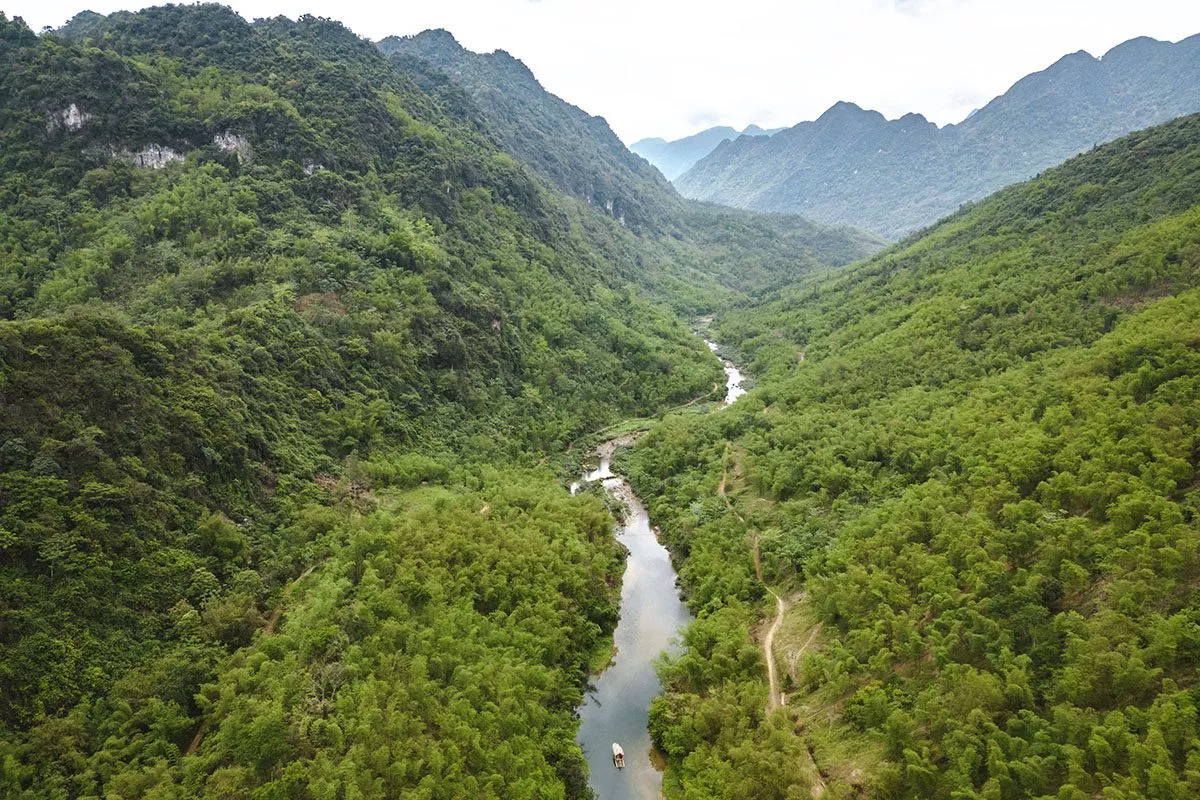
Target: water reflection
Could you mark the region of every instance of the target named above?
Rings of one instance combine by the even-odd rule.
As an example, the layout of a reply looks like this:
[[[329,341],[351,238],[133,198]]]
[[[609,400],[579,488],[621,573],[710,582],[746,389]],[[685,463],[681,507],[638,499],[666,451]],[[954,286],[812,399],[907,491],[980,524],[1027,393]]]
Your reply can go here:
[[[647,512],[627,482],[611,470],[611,457],[616,448],[633,442],[630,436],[604,443],[598,450],[599,465],[569,487],[573,495],[586,483],[601,481],[606,489],[625,503],[629,513],[617,538],[629,551],[622,587],[620,619],[614,634],[615,659],[595,681],[580,710],[581,724],[578,738],[589,764],[589,784],[600,800],[651,799],[661,797],[661,758],[656,765],[648,729],[649,704],[662,688],[653,665],[661,651],[675,652],[675,638],[691,617],[679,596],[669,554],[651,527]],[[742,374],[737,366],[719,355],[717,344],[706,340],[708,347],[721,358],[726,377],[726,406],[745,394]],[[626,767],[619,771],[612,762],[612,743],[624,747]]]
[[[658,798],[663,777],[652,761],[648,721],[649,705],[662,688],[652,665],[662,650],[673,651],[673,639],[691,618],[676,589],[676,577],[666,548],[658,541],[646,511],[627,483],[611,471],[611,449],[602,455],[599,467],[585,474],[585,481],[602,480],[606,488],[625,503],[629,513],[617,538],[629,551],[622,587],[621,616],[614,635],[616,650],[614,662],[596,679],[579,712],[582,720],[578,738],[589,763],[589,784],[601,800],[632,798]],[[626,755],[626,767],[620,771],[612,764],[612,745],[620,742]]]

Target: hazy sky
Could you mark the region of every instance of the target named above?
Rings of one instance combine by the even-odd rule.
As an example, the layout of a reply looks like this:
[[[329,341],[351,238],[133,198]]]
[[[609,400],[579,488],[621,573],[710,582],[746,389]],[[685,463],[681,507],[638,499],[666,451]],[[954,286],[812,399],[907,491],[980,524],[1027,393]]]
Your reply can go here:
[[[956,122],[1030,72],[1043,69],[1062,55],[1082,49],[1099,56],[1115,44],[1141,34],[1174,41],[1200,32],[1200,3],[1196,0],[727,0],[719,3],[708,0],[396,0],[384,4],[361,0],[233,0],[229,4],[248,18],[309,13],[340,19],[359,34],[374,39],[444,26],[473,51],[505,49],[527,63],[547,89],[594,114],[604,116],[626,142],[654,134],[674,139],[716,124],[782,126],[814,118],[837,100],[849,100],[893,118],[914,110],[941,124]],[[24,17],[31,26],[59,25],[84,7],[101,12],[152,5],[131,0],[0,0],[0,10]]]

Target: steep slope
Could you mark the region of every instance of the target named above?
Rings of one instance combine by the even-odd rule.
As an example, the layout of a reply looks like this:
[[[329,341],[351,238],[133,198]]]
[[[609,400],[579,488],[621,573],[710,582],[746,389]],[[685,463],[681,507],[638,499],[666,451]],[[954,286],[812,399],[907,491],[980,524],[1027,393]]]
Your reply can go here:
[[[880,248],[882,239],[856,229],[818,225],[798,215],[755,214],[686,201],[647,163],[627,150],[602,119],[591,116],[544,90],[524,65],[503,51],[484,55],[465,50],[446,31],[429,31],[413,37],[384,39],[378,45],[450,113],[466,114],[518,160],[542,177],[613,219],[616,225],[601,237],[615,260],[636,262],[643,270],[639,280],[677,308],[690,313],[707,312],[731,298],[757,294],[812,271],[847,264]]]
[[[644,158],[657,168],[667,179],[673,181],[688,170],[698,161],[713,151],[721,142],[734,139],[740,136],[769,136],[779,130],[765,130],[753,124],[742,131],[726,126],[714,127],[685,138],[669,141],[659,138],[643,139],[630,145],[629,150]]]
[[[1200,110],[1200,35],[1173,44],[1140,37],[1117,46],[1099,60],[1082,51],[1065,57],[1044,71],[1026,77],[963,122],[940,129],[915,113],[893,121],[848,103],[839,103],[814,122],[803,123],[767,139],[741,138],[721,145],[676,182],[684,196],[746,208],[800,213],[818,222],[856,225],[896,239],[1006,185],[1027,178],[1088,148],[1129,132]]]
[[[636,229],[652,227],[679,205],[678,197],[665,179],[644,161],[629,152],[604,121],[546,92],[526,65],[503,51],[480,55],[462,48],[448,31],[434,29],[412,37],[388,37],[377,44],[383,53],[401,58],[415,58],[433,65],[466,91],[484,113],[500,145],[554,182],[557,186]]]
[[[573,716],[593,653],[611,645],[621,564],[600,499],[568,496],[546,461],[595,428],[705,394],[720,376],[719,365],[676,316],[644,295],[647,267],[625,257],[610,220],[548,186],[496,146],[469,106],[447,110],[368,43],[327,19],[246,21],[225,7],[200,4],[86,18],[42,38],[0,15],[0,649],[0,795],[7,797],[393,796],[578,797],[586,790]]]
[[[745,356],[760,387],[718,416],[667,419],[622,464],[683,562],[680,573],[700,620],[685,638],[692,651],[663,670],[669,689],[652,713],[653,733],[670,758],[667,784],[678,797],[720,784],[726,797],[799,797],[811,781],[797,758],[796,730],[831,788],[854,786],[860,796],[885,798],[1024,797],[1188,798],[1200,792],[1196,697],[1200,614],[1200,488],[1200,117],[1192,116],[1120,139],[944,220],[929,231],[848,270],[809,279],[762,304],[731,311],[720,320],[718,338]],[[779,594],[807,590],[787,621],[793,644],[774,653],[786,677],[787,706],[764,718],[765,672],[750,637],[758,603],[766,616],[775,609],[754,574],[754,556]]]

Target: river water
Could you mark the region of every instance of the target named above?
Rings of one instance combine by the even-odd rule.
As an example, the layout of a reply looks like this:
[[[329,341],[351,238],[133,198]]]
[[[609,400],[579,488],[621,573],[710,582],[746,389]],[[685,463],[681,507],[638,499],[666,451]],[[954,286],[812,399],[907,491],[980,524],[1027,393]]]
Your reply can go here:
[[[659,542],[644,506],[625,480],[611,471],[611,456],[618,447],[632,443],[629,437],[606,442],[598,448],[599,466],[583,475],[582,482],[601,481],[606,489],[625,503],[628,513],[617,538],[629,551],[623,579],[619,621],[614,633],[615,655],[613,662],[596,678],[579,711],[581,722],[578,738],[589,765],[589,784],[600,800],[653,799],[661,796],[662,774],[654,762],[648,726],[649,703],[662,690],[653,664],[662,651],[678,652],[677,636],[691,617],[676,588],[676,577],[667,549]],[[726,376],[726,405],[744,394],[741,373],[735,365],[722,358]],[[625,753],[626,767],[619,771],[612,762],[612,743],[620,743]],[[706,342],[715,354],[717,345]]]
[[[747,392],[743,387],[743,374],[736,365],[719,354],[717,344],[705,339],[706,346],[721,360],[726,377],[726,390],[725,405],[731,404]]]

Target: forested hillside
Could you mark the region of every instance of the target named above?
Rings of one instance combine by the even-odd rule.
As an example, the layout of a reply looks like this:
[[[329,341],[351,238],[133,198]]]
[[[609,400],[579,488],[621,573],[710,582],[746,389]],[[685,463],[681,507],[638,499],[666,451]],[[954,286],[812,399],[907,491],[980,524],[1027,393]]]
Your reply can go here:
[[[958,124],[939,127],[915,112],[892,120],[848,102],[838,103],[815,121],[805,122],[767,138],[745,136],[721,145],[676,181],[684,196],[745,208],[800,213],[820,223],[855,225],[894,239],[929,225],[968,202],[974,202],[1007,185],[1027,179],[1099,143],[1200,110],[1200,34],[1174,44],[1142,37],[1122,43],[1098,59],[1083,51],[1067,55],[1043,71],[1029,75]]]
[[[652,731],[669,758],[668,796],[770,797],[805,797],[811,784],[827,797],[936,798],[1188,798],[1200,795],[1200,739],[1196,696],[1200,649],[1200,488],[1200,321],[1200,117],[1189,117],[1106,145],[943,221],[925,234],[853,268],[803,282],[763,304],[730,310],[719,319],[719,338],[742,352],[760,388],[718,415],[672,417],[649,434],[622,464],[681,561],[680,571],[699,619],[687,634],[688,654],[662,666],[669,690],[652,711]],[[787,706],[768,715],[763,663],[750,631],[776,605],[754,573],[757,548],[765,583],[791,604],[775,642]],[[773,764],[774,783],[745,784]]]
[[[574,439],[627,416],[648,414],[710,392],[720,366],[662,300],[664,286],[719,287],[705,264],[680,265],[665,242],[639,251],[637,235],[557,190],[500,147],[481,110],[463,92],[424,91],[428,72],[403,70],[337,23],[310,17],[247,22],[223,6],[198,5],[79,17],[61,31],[40,35],[0,15],[0,791],[9,797],[394,796],[579,797],[586,791],[574,716],[590,661],[610,646],[621,563],[604,506],[593,497],[569,498],[553,469]],[[763,283],[777,265],[827,263],[798,235],[756,255]],[[862,237],[815,229],[817,240],[851,260]],[[709,264],[730,257],[718,240]],[[710,246],[679,240],[680,253]]]
[[[403,64],[416,60],[432,65],[465,90],[483,111],[500,143],[554,181],[560,188],[609,213],[614,218],[640,229],[658,224],[680,201],[663,176],[626,148],[603,120],[546,92],[525,64],[504,51],[478,55],[465,49],[446,30],[434,30],[411,37],[390,37],[379,42],[380,50]]]
[[[574,735],[590,669],[611,656],[625,554],[601,488],[568,494],[563,479],[606,427],[639,416],[651,432],[620,461],[672,548],[695,620],[650,715],[670,797],[1089,798],[1189,798],[1200,794],[1198,715],[1200,447],[1200,118],[1188,118],[1109,144],[950,217],[923,235],[861,262],[880,242],[860,231],[686,201],[596,119],[548,94],[516,59],[467,53],[444,32],[374,45],[328,19],[246,21],[224,6],[196,5],[82,16],[40,36],[0,13],[0,796],[19,798],[587,798],[586,763]],[[748,363],[760,387],[728,409],[700,415],[722,371],[688,323],[716,311],[715,335]],[[758,643],[772,591],[784,608],[775,655],[787,702],[772,711]]]
[[[481,55],[464,49],[447,31],[429,31],[413,37],[383,39],[378,46],[447,108],[458,108],[467,94],[482,126],[500,145],[537,174],[619,224],[604,237],[615,248],[625,248],[621,256],[642,266],[654,294],[687,313],[707,312],[724,302],[775,288],[815,270],[847,264],[878,250],[884,241],[872,234],[844,226],[824,227],[795,214],[756,214],[682,199],[658,171],[628,151],[604,121],[547,92],[523,63],[504,51]]]

